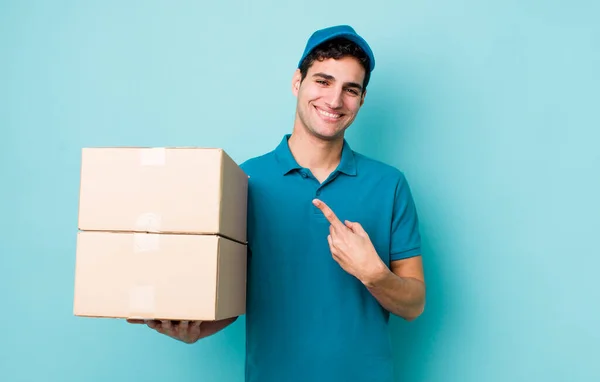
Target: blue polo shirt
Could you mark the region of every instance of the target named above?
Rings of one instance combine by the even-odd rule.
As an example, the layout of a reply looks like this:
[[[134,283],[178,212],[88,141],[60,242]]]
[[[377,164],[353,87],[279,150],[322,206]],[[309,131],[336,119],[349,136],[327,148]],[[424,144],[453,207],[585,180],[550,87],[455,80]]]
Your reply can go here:
[[[407,181],[399,170],[353,151],[345,140],[339,166],[322,184],[296,162],[288,146],[289,135],[285,135],[280,144],[272,151],[244,162],[241,166],[249,176],[248,207],[248,277],[246,327],[246,382],[366,381],[393,382],[393,364],[388,327],[389,315],[358,279],[344,271],[332,257],[328,245],[329,223],[311,201],[318,197],[329,205],[339,219],[358,222],[364,227],[382,260],[388,265],[394,260],[420,255],[420,237],[416,210]]]

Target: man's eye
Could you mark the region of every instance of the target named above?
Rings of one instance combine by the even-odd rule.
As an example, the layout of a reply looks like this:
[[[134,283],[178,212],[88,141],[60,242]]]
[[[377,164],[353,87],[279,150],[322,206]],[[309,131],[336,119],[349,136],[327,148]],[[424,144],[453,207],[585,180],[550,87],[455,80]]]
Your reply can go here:
[[[322,80],[317,80],[317,83],[324,85],[328,84],[325,82],[327,81]]]

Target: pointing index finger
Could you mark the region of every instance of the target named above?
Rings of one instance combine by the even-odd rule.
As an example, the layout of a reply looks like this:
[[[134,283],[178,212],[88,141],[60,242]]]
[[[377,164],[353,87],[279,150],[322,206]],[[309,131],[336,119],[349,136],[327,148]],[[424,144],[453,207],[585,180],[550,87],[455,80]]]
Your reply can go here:
[[[313,204],[318,208],[319,208],[327,220],[336,228],[345,227],[344,225],[337,217],[330,207],[328,206],[322,201],[318,199],[314,199]]]

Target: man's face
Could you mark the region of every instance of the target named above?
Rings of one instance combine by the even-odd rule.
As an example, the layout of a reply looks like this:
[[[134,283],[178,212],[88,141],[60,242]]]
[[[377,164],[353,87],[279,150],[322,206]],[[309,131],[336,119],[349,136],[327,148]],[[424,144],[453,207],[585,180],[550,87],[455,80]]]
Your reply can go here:
[[[321,139],[330,140],[340,138],[346,129],[351,125],[364,101],[362,87],[365,71],[359,61],[352,57],[345,57],[339,60],[331,59],[320,61],[315,61],[308,71],[304,80],[300,83],[301,77],[299,69],[294,76],[292,87],[294,93],[297,97],[297,112],[300,123],[309,133]]]

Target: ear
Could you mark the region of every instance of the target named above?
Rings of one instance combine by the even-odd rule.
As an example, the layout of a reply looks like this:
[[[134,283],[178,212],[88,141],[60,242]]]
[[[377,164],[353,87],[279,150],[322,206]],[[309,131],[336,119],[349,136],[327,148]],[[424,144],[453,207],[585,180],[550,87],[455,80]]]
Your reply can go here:
[[[294,73],[292,80],[292,93],[296,96],[298,95],[299,89],[301,82],[301,73],[299,69],[297,69]]]
[[[367,95],[367,91],[365,88],[365,90],[361,96],[360,106],[362,107],[365,101],[366,93]]]

